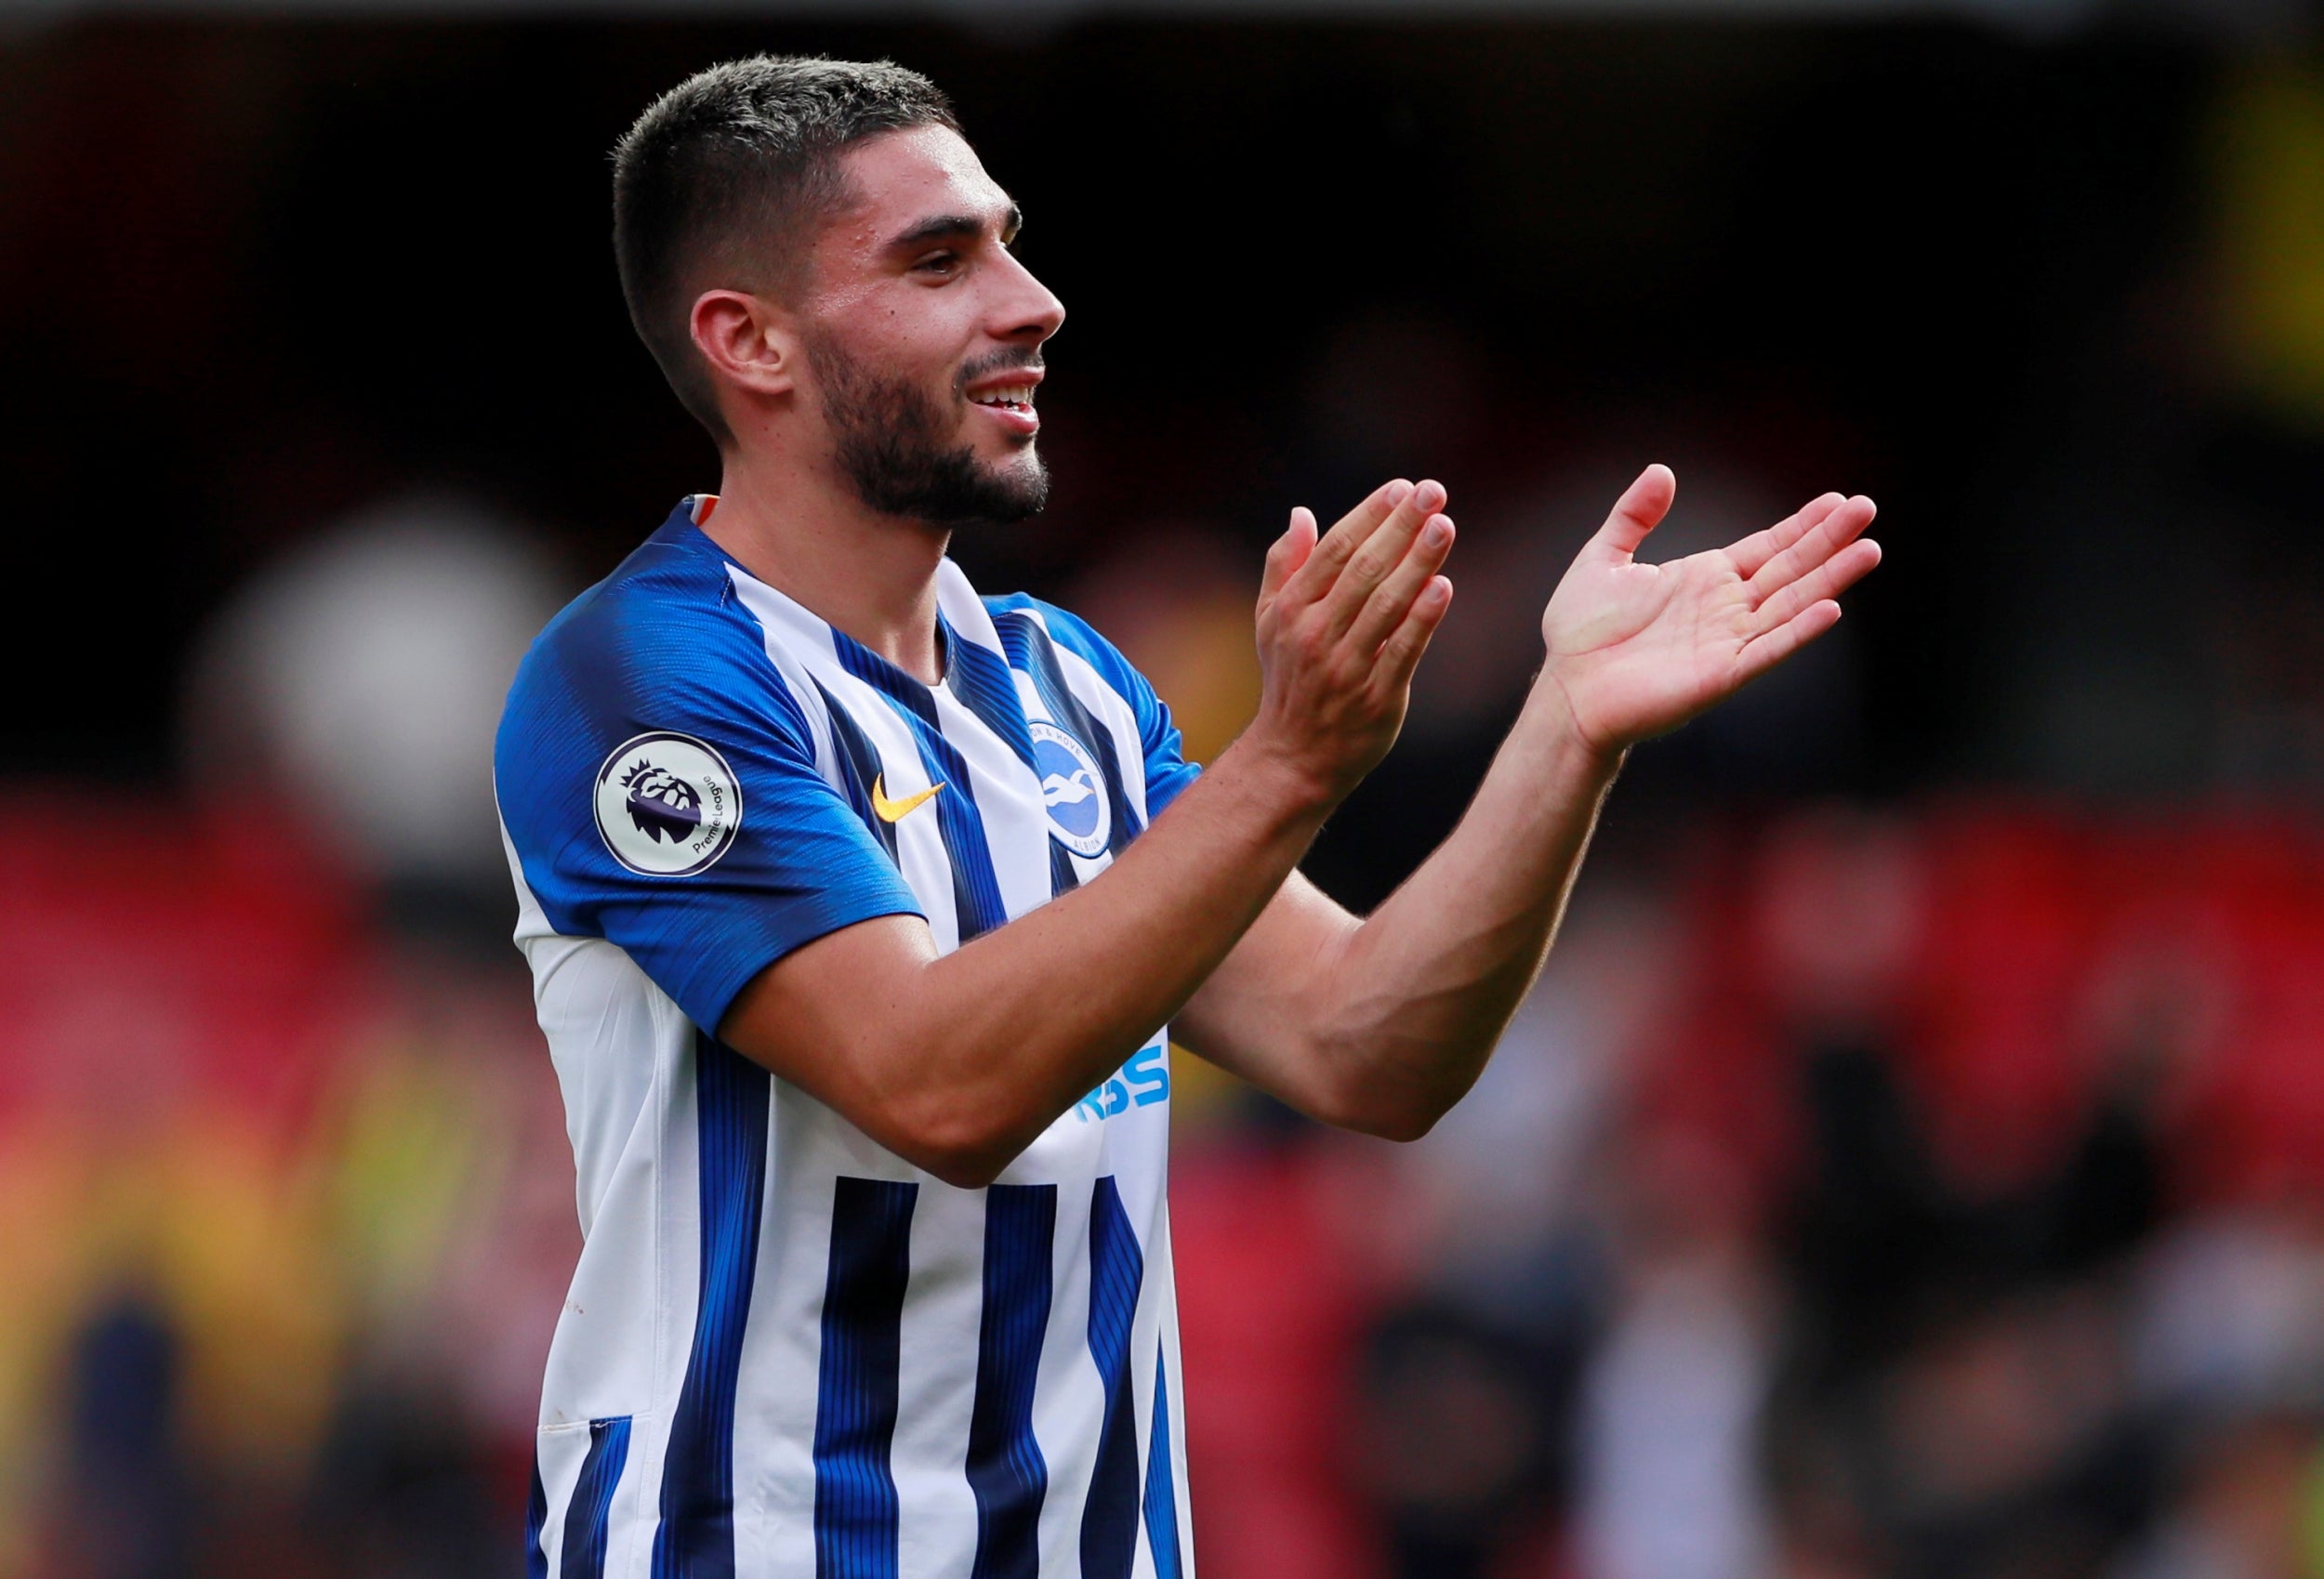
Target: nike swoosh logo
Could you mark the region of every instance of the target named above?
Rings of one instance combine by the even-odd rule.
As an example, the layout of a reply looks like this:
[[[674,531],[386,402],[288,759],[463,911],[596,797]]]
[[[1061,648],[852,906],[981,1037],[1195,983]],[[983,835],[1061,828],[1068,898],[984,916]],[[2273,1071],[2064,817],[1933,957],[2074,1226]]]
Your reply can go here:
[[[938,783],[924,790],[900,799],[890,799],[884,792],[884,774],[876,775],[871,796],[874,812],[882,820],[892,824],[935,796],[946,786],[944,783]]]

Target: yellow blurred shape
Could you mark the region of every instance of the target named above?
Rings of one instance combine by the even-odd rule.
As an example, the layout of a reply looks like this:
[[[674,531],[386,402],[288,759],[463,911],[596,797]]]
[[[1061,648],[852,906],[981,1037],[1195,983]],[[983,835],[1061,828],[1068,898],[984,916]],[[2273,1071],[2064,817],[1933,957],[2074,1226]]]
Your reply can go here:
[[[1151,655],[1140,666],[1169,706],[1182,735],[1185,757],[1195,762],[1211,763],[1255,714],[1260,700],[1261,678],[1256,653],[1249,596],[1240,587],[1224,587],[1187,601],[1151,633]]]
[[[2257,67],[2230,88],[2219,121],[2216,143],[2217,239],[2222,349],[2238,381],[2275,416],[2304,429],[2324,430],[2324,86],[2314,68],[2279,59]]]

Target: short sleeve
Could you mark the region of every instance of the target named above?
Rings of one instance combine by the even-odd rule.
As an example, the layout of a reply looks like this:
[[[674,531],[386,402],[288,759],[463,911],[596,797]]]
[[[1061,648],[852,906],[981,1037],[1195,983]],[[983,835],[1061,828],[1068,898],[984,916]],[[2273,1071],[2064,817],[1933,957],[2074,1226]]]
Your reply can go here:
[[[1199,767],[1184,758],[1181,735],[1169,708],[1147,680],[1113,644],[1079,617],[1048,604],[1037,604],[1052,638],[1085,659],[1130,706],[1136,717],[1143,748],[1147,821],[1159,816],[1182,791],[1199,776]]]
[[[813,741],[803,715],[765,654],[747,615],[728,603],[670,609],[602,587],[550,626],[520,668],[495,744],[495,783],[503,822],[522,875],[552,929],[567,935],[601,937],[622,947],[697,1026],[714,1031],[739,991],[772,963],[816,938],[871,917],[921,910],[890,857],[816,766]]]

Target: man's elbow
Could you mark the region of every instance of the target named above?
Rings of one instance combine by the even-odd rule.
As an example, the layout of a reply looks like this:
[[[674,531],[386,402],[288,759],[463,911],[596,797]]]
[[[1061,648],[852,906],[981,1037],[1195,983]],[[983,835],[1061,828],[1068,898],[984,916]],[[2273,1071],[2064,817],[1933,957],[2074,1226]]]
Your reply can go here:
[[[825,1072],[841,1074],[827,1085],[804,1080],[800,1083],[872,1140],[904,1161],[949,1185],[971,1191],[986,1187],[1017,1157],[1038,1133],[1001,1109],[994,1092],[971,1082],[898,1078],[892,1072],[911,1068],[912,1061],[885,1042],[868,1038],[830,1051]],[[787,1073],[792,1065],[751,1038],[748,1025],[735,1027],[730,1046],[776,1072]]]
[[[966,1191],[989,1187],[1030,1142],[1014,1128],[1005,1128],[975,1113],[951,1111],[897,1114],[882,1142],[905,1160],[948,1185]]]
[[[1411,1142],[1425,1137],[1467,1090],[1409,1072],[1408,1065],[1419,1059],[1389,1058],[1375,1038],[1342,1035],[1312,1037],[1296,1056],[1284,1061],[1302,1072],[1296,1088],[1282,1095],[1307,1116],[1336,1128],[1395,1142]]]
[[[940,1181],[957,1190],[971,1191],[982,1191],[996,1182],[1006,1165],[993,1165],[981,1158],[962,1158],[931,1156],[920,1160],[907,1159]]]
[[[1369,1137],[1399,1142],[1416,1141],[1430,1133],[1452,1104],[1432,1093],[1410,1090],[1384,1090],[1374,1088],[1340,1092],[1311,1115],[1333,1126]]]
[[[982,1151],[929,1152],[924,1159],[908,1159],[944,1183],[963,1191],[980,1191],[993,1184],[1014,1158],[1013,1154],[1003,1156]]]

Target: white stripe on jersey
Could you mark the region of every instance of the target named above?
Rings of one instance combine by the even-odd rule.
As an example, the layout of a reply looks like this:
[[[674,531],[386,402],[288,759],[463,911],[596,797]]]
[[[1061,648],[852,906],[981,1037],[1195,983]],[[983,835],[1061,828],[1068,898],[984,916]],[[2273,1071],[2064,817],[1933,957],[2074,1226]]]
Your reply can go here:
[[[978,1520],[977,1502],[963,1468],[972,1415],[975,1368],[957,1363],[960,1337],[979,1332],[986,1206],[984,1192],[922,1188],[912,1225],[912,1260],[915,1276],[929,1275],[931,1293],[906,1302],[901,1329],[898,1418],[891,1457],[901,1505],[900,1549],[905,1572],[944,1572],[960,1554],[975,1552]]]

